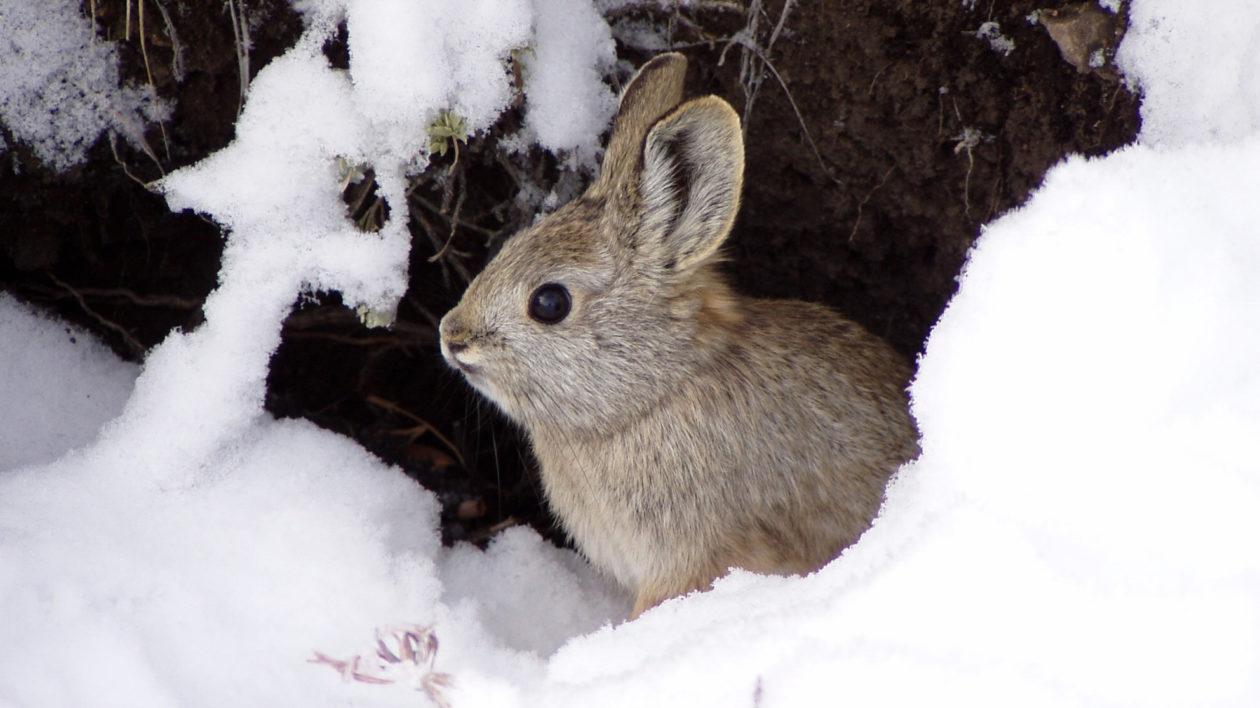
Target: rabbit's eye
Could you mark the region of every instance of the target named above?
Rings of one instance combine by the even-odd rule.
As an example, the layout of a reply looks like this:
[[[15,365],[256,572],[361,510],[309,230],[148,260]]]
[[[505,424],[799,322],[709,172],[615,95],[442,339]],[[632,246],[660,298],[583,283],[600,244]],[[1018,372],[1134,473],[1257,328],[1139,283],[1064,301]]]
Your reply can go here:
[[[564,286],[554,283],[546,283],[535,290],[530,299],[529,308],[530,317],[543,324],[556,324],[565,318],[571,309],[571,301],[570,294]]]

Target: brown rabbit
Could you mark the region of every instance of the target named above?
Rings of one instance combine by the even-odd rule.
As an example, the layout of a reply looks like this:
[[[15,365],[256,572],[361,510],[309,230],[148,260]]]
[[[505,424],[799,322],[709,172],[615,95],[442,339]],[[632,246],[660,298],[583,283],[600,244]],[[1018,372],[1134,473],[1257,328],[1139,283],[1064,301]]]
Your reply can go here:
[[[634,616],[673,596],[706,587],[733,566],[768,573],[804,573],[822,566],[859,537],[877,513],[889,475],[919,450],[905,394],[909,368],[885,343],[824,307],[803,302],[750,299],[731,291],[716,266],[738,210],[744,166],[739,117],[725,101],[712,95],[681,103],[686,58],[665,53],[644,65],[624,90],[599,178],[584,195],[511,238],[439,325],[444,358],[530,434],[549,504],[585,556],[637,593]]]

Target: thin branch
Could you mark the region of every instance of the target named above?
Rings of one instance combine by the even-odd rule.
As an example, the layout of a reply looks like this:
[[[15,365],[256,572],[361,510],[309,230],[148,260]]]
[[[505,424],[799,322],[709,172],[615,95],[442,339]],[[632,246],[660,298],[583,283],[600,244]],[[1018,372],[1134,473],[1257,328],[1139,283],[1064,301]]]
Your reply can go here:
[[[122,169],[125,175],[149,192],[156,192],[151,183],[145,182],[134,175],[130,170],[125,162],[121,158],[118,153],[116,145],[116,134],[111,130],[108,134],[108,138],[114,160]]]
[[[783,89],[796,116],[804,134],[824,174],[837,185],[843,186],[843,181],[833,175],[831,170],[827,166],[816,143],[790,90],[772,62],[762,54],[760,49],[746,38],[737,36],[733,40],[747,47],[752,51],[758,54],[764,63],[765,67],[769,69]]]
[[[416,423],[415,427],[405,432],[415,432],[415,436],[426,433],[430,433],[452,452],[463,468],[468,469],[466,461],[457,446],[445,435],[430,423],[392,402],[375,395],[369,395],[364,400],[368,403],[411,420]]]
[[[243,0],[226,0],[233,29],[238,68],[240,93],[237,114],[238,118],[243,110],[243,106],[248,92],[250,80],[249,67],[249,42],[248,29],[244,15]],[[236,8],[236,2],[243,2],[239,14]]]
[[[454,240],[459,224],[459,219],[467,193],[466,183],[463,177],[464,173],[461,171],[457,176],[457,180],[461,185],[458,189],[458,193],[450,220],[450,231],[446,241],[442,248],[427,260],[431,263],[438,261],[446,254]]]
[[[895,168],[895,165],[889,167],[881,179],[865,196],[859,203],[854,224],[847,240],[852,243],[857,233],[863,214],[863,210],[867,203],[872,199],[875,192],[882,188]]]
[[[82,287],[76,289],[78,293],[89,299],[102,300],[125,301],[140,307],[158,307],[189,310],[200,308],[202,301],[171,295],[148,295],[140,294],[126,288],[102,288]],[[56,297],[67,297],[71,295],[57,293]],[[35,287],[42,291],[42,288]]]
[[[784,6],[781,11],[779,19],[767,43],[766,49],[768,53],[773,47],[781,33],[785,25],[786,20],[796,0],[785,0]]]
[[[448,215],[443,213],[438,205],[418,194],[412,194],[411,200],[440,217],[450,225],[451,219]],[[459,226],[484,236],[491,237],[495,237],[499,236],[501,232],[497,231],[469,222],[461,222]]]
[[[289,338],[300,339],[311,339],[329,341],[349,346],[364,347],[405,348],[414,346],[405,340],[392,336],[367,336],[363,337],[329,332],[298,330],[290,331],[286,329],[285,336]]]
[[[171,72],[176,82],[182,82],[184,77],[183,54],[183,46],[179,40],[171,17],[162,0],[153,0],[164,21],[168,37],[171,43],[172,56],[171,61]]]
[[[45,272],[49,279],[72,295],[85,313],[105,328],[118,334],[133,353],[138,356],[143,354],[146,349],[130,332],[117,323],[104,317],[89,306],[81,293],[73,287],[66,283],[50,272]]]
[[[154,81],[147,49],[145,28],[144,9],[145,4],[144,0],[138,0],[138,31],[140,47],[149,86],[153,93],[155,100],[157,96],[157,89]],[[171,160],[170,146],[164,120],[159,119],[158,123],[162,138],[167,161]]]

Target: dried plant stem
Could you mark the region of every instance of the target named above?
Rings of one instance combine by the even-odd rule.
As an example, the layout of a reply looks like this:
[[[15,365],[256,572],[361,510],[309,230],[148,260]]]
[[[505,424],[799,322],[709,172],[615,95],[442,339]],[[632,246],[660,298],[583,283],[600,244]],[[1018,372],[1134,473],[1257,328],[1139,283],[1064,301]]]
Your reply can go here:
[[[409,435],[413,438],[426,433],[432,434],[436,438],[452,453],[463,467],[468,468],[461,452],[454,442],[430,423],[392,402],[375,395],[369,395],[364,399],[368,403],[411,420],[417,424],[412,428],[400,432]]]
[[[790,90],[772,62],[762,54],[760,49],[753,43],[745,38],[737,37],[733,40],[746,45],[752,51],[760,55],[765,66],[772,74],[783,89],[788,100],[801,127],[802,132],[810,146],[823,173],[832,181],[839,186],[843,186],[843,182],[833,174],[830,168],[826,164],[816,143]]]
[[[456,178],[459,183],[458,194],[455,199],[454,208],[451,214],[449,235],[441,249],[428,259],[428,262],[435,262],[442,258],[450,248],[459,226],[459,219],[467,193],[467,189],[464,183],[463,173],[461,171]]]
[[[115,161],[122,169],[125,175],[138,184],[146,190],[151,192],[155,191],[152,185],[136,177],[130,170],[125,162],[121,158],[118,153],[116,145],[116,136],[112,131],[108,133],[108,138],[112,155]]]
[[[138,356],[144,353],[145,347],[128,331],[117,323],[106,318],[89,306],[84,297],[80,292],[50,272],[45,273],[52,282],[65,290],[76,300],[83,312],[107,329],[119,335],[134,355]]]
[[[881,179],[865,196],[858,204],[857,213],[854,224],[847,240],[851,243],[854,239],[857,233],[862,217],[864,208],[873,197],[876,191],[882,188],[895,168],[895,165],[889,167]]]
[[[147,49],[144,14],[144,0],[138,0],[138,31],[140,47],[148,82],[155,98],[157,94],[156,86],[154,81]],[[170,146],[164,120],[159,119],[158,123],[162,138],[167,162],[171,160]]]
[[[248,27],[244,13],[243,0],[227,0],[227,5],[234,34],[235,47],[237,59],[240,89],[237,116],[241,113],[248,92],[250,79],[249,42]],[[237,8],[238,1],[242,3],[239,12]]]
[[[183,47],[179,40],[171,17],[162,0],[153,0],[155,5],[162,16],[168,37],[171,43],[172,54],[171,63],[171,72],[176,82],[182,82],[184,75],[184,69],[182,59]]]
[[[126,288],[103,288],[81,287],[75,290],[87,299],[125,301],[140,307],[156,307],[191,310],[201,306],[201,301],[172,295],[145,295]],[[35,290],[51,294],[57,292],[51,289],[45,291],[42,287],[34,286]],[[65,295],[52,295],[57,298]]]

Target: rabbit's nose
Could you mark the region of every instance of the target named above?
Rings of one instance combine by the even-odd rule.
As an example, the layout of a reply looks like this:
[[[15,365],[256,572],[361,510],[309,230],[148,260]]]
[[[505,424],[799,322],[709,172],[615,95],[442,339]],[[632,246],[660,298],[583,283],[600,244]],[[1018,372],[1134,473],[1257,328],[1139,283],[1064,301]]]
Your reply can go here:
[[[439,323],[438,328],[439,339],[450,346],[454,340],[462,338],[456,336],[461,328],[457,326],[456,317],[453,310],[445,315]]]

